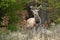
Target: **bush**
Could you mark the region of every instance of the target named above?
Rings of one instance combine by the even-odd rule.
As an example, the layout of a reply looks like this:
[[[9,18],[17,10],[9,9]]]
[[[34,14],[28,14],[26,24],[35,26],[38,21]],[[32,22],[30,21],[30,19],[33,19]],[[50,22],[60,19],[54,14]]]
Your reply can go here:
[[[58,24],[60,24],[60,18],[58,18],[54,21]]]

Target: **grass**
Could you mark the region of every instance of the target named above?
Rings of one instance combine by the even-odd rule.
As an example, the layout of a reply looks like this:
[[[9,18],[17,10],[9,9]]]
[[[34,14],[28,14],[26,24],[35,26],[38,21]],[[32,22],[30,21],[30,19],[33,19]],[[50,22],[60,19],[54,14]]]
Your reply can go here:
[[[7,29],[13,31],[17,31],[18,29],[15,25],[11,24],[10,23],[7,27]]]

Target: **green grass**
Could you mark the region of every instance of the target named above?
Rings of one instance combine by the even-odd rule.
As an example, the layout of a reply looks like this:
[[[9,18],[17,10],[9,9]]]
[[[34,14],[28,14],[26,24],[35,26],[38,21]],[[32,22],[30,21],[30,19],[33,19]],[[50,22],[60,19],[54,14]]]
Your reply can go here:
[[[18,29],[15,25],[11,24],[9,24],[8,26],[7,24],[7,29],[13,31],[17,31]]]

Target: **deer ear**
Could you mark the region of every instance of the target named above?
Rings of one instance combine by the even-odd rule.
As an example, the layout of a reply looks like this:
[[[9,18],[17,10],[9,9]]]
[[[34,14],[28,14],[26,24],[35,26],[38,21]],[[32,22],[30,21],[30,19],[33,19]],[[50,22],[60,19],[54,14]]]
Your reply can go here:
[[[31,5],[30,8],[33,8]]]

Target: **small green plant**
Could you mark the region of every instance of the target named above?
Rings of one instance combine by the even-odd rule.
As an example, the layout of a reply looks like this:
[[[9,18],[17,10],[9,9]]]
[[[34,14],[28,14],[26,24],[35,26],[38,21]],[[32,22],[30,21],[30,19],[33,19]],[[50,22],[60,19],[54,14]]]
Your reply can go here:
[[[18,29],[15,25],[11,24],[9,24],[8,26],[7,24],[7,29],[13,31],[17,31]]]

